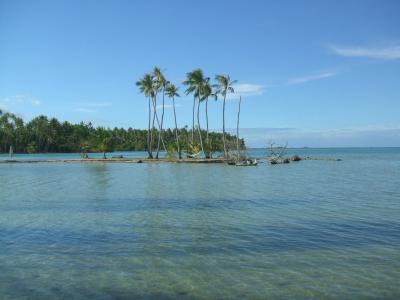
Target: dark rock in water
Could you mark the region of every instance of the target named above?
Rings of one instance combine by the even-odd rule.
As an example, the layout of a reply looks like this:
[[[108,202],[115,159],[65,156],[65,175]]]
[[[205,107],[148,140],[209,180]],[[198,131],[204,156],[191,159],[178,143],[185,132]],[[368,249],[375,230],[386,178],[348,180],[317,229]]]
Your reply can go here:
[[[286,163],[290,163],[290,162],[289,158],[285,158],[283,161],[283,163],[288,164]]]
[[[138,160],[137,163],[143,163],[143,161],[142,160]]]
[[[303,159],[301,157],[297,155],[293,155],[291,158],[292,161],[300,161]]]
[[[338,161],[342,161],[342,159],[338,158],[340,159],[335,160]]]

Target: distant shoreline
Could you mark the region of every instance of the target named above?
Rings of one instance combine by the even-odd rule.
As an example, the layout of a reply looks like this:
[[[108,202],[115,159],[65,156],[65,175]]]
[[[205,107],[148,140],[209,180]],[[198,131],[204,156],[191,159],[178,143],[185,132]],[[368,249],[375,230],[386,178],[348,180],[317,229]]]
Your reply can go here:
[[[27,164],[50,163],[85,163],[83,164],[92,163],[122,163],[129,164],[152,163],[166,163],[189,164],[220,164],[227,163],[231,161],[231,159],[217,158],[211,159],[207,159],[185,158],[186,159],[166,158],[153,159],[145,158],[109,158],[105,159],[101,158],[91,158],[87,159],[52,159],[20,160],[0,160],[0,164]],[[342,161],[342,158],[326,157],[302,157],[301,160],[305,161],[309,160],[328,161]],[[263,160],[263,157],[257,157],[256,160]]]
[[[393,149],[400,148],[400,146],[367,146],[359,147],[356,146],[352,147],[287,147],[287,150],[311,150],[332,149]],[[14,152],[14,155],[45,155],[49,154],[53,155],[60,154],[76,154],[80,156],[81,152],[35,152],[31,153],[19,152]],[[147,153],[146,150],[121,150],[119,151],[107,152],[107,154],[112,154],[136,152],[136,153],[140,152]],[[268,147],[247,147],[244,151],[255,150],[268,150]],[[0,152],[0,156],[7,156],[10,154],[7,152]],[[100,154],[103,152],[88,152],[88,154]],[[160,150],[160,153],[165,153],[165,150]]]
[[[22,164],[45,163],[100,163],[98,162],[105,163],[165,163],[189,163],[193,164],[193,163],[197,164],[218,163],[224,163],[228,161],[228,160],[222,158],[214,159],[170,159],[166,158],[158,159],[137,159],[115,158],[104,159],[102,158],[95,159],[91,158],[92,159],[62,159],[30,160],[0,160],[0,164]]]

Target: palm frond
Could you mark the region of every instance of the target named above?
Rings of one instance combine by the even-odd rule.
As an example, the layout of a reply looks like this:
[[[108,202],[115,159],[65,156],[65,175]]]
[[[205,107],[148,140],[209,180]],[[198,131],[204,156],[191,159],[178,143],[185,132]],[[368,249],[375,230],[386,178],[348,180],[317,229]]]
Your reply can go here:
[[[190,86],[185,90],[185,94],[188,95],[194,92],[195,92],[196,89],[195,86]]]
[[[230,82],[229,85],[235,85],[238,81],[239,80],[234,80]]]
[[[169,83],[166,87],[165,91],[168,97],[172,98],[174,97],[178,97],[180,96],[177,92],[179,88],[178,88],[174,85],[171,83]]]

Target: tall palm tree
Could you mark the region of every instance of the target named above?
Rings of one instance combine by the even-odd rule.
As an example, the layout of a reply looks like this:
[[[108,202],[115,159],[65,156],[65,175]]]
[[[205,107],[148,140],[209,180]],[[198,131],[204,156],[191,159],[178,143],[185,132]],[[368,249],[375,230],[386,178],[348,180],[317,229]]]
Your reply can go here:
[[[164,114],[165,104],[164,100],[165,96],[165,92],[166,86],[169,84],[159,67],[154,67],[153,72],[154,79],[156,90],[162,92],[162,111],[161,120],[159,128],[160,130],[158,138],[157,150],[156,155],[156,159],[158,159],[159,155],[160,147],[160,143],[163,138],[163,128]]]
[[[216,75],[215,79],[218,83],[215,85],[217,89],[217,93],[222,94],[223,98],[223,141],[224,153],[224,157],[227,158],[227,154],[225,138],[225,109],[226,97],[227,93],[234,93],[234,90],[233,85],[238,82],[236,81],[238,80],[233,80],[232,82],[229,75]]]
[[[200,123],[200,103],[204,101],[203,98],[203,90],[204,86],[203,85],[199,91],[198,96],[197,119],[198,127],[198,129],[200,144],[202,152],[206,157],[204,150],[202,138]]]
[[[185,92],[186,95],[193,94],[193,102],[192,123],[192,145],[194,142],[194,123],[195,118],[194,116],[195,114],[196,98],[200,97],[202,87],[204,80],[204,78],[203,73],[201,69],[196,69],[186,74],[186,79],[183,83],[183,84],[188,86],[188,87]]]
[[[240,160],[240,155],[239,138],[239,124],[241,108],[241,101],[242,99],[240,95],[238,107],[237,122],[237,129],[236,136],[237,152],[237,160]]]
[[[155,127],[155,121],[157,121],[157,125],[161,133],[161,127],[160,122],[158,118],[157,111],[157,94],[159,90],[158,84],[153,75],[149,74],[150,75],[151,83],[151,99],[153,106],[153,114],[151,130],[150,138],[151,144],[151,148],[153,144],[153,138]],[[162,134],[161,136],[161,141],[164,149],[166,152],[166,148]],[[150,85],[150,80],[149,83]]]
[[[143,93],[148,99],[148,129],[147,142],[148,156],[149,158],[153,158],[152,151],[152,136],[150,128],[151,120],[151,102],[154,96],[153,80],[151,75],[147,73],[147,74],[144,75],[142,79],[136,82],[136,86],[138,86],[141,93]],[[153,128],[154,126],[154,117],[153,119]]]
[[[201,101],[205,101],[206,122],[206,137],[207,149],[206,158],[210,158],[211,154],[211,152],[209,140],[209,135],[208,116],[208,100],[210,96],[213,96],[212,92],[212,88],[209,81],[209,78],[205,78],[203,85]]]
[[[178,91],[178,87],[177,89],[176,86],[171,83],[169,83],[166,87],[165,91],[168,97],[171,98],[172,98],[173,106],[174,117],[175,125],[175,136],[178,154],[179,159],[181,159],[182,158],[180,149],[178,131],[177,120],[176,116],[175,103],[174,99],[175,97],[179,97]]]

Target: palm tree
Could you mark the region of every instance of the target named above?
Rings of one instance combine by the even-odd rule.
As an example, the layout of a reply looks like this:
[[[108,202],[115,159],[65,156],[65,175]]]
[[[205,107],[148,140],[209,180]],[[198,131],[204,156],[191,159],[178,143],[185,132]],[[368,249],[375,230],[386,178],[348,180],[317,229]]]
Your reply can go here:
[[[202,91],[202,96],[201,101],[205,101],[206,123],[206,133],[207,151],[206,158],[210,158],[211,154],[211,152],[209,140],[209,135],[208,116],[208,100],[210,96],[213,96],[212,92],[212,88],[209,82],[209,78],[206,78],[204,81]]]
[[[228,92],[234,93],[234,90],[233,85],[238,81],[236,80],[231,81],[229,75],[216,75],[215,79],[218,83],[215,85],[217,89],[217,93],[218,93],[222,94],[223,98],[223,141],[224,153],[224,157],[227,158],[227,154],[225,138],[225,110],[226,96]]]
[[[200,113],[200,105],[203,100],[203,87],[202,87],[198,94],[198,100],[197,115],[198,129],[199,137],[200,141],[201,149],[204,155],[205,155],[203,144],[201,131],[200,122],[200,117],[199,119]]]
[[[150,130],[151,118],[151,101],[153,98],[155,93],[154,91],[153,84],[153,80],[151,75],[147,73],[147,74],[144,75],[142,79],[136,82],[136,84],[139,88],[140,92],[144,94],[148,99],[148,129],[147,142],[148,154],[148,158],[153,158],[152,151],[152,131]],[[154,126],[154,117],[153,119],[153,128]]]
[[[149,156],[149,158],[153,158],[152,153],[153,137],[155,128],[155,121],[157,121],[157,125],[161,133],[161,127],[160,122],[158,118],[157,111],[157,97],[158,89],[157,83],[153,76],[151,74],[147,74],[145,75],[149,75],[146,79],[146,84],[148,85],[148,89],[150,90],[149,94],[150,94],[151,101],[153,105],[153,114],[151,130],[150,137],[150,148],[151,156]],[[166,152],[166,149],[164,141],[162,136],[161,137],[161,141],[164,149]]]
[[[193,103],[192,122],[192,145],[194,142],[194,118],[195,112],[196,98],[200,97],[200,95],[204,79],[203,73],[201,69],[196,69],[186,74],[186,79],[183,83],[183,84],[188,86],[188,87],[185,92],[186,95],[193,93]]]
[[[240,158],[240,154],[239,139],[239,123],[241,107],[241,101],[242,99],[240,95],[238,108],[237,121],[237,131],[236,136],[237,152],[237,159],[239,162]]]
[[[156,159],[158,159],[159,155],[160,147],[160,143],[163,138],[163,129],[164,111],[165,105],[164,101],[165,93],[165,89],[168,84],[168,82],[164,76],[162,72],[158,67],[154,67],[153,73],[155,85],[157,91],[161,90],[162,94],[162,108],[161,123],[159,126],[160,132],[158,138],[157,150],[156,155]],[[165,144],[164,147],[165,149]]]
[[[169,83],[166,87],[165,91],[168,97],[171,98],[172,98],[173,103],[173,107],[175,126],[175,135],[177,148],[179,160],[180,159],[182,158],[180,149],[178,131],[176,115],[175,104],[174,98],[177,97],[179,97],[178,91],[178,87],[177,89],[176,86],[171,83]]]

